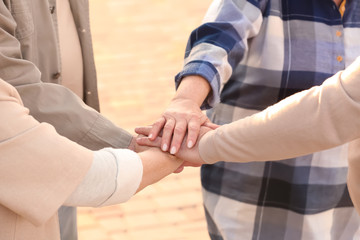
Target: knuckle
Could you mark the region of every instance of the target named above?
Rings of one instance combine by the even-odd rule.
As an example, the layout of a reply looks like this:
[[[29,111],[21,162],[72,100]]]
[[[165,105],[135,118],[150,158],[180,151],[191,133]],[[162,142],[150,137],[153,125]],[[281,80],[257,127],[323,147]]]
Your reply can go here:
[[[157,124],[163,124],[165,122],[165,118],[163,117],[161,118],[160,118],[154,123]]]
[[[186,131],[185,127],[181,126],[177,126],[174,130],[175,133],[180,134],[184,133]]]
[[[164,127],[165,130],[173,130],[173,126],[169,124],[166,124]]]
[[[191,121],[196,122],[200,122],[202,118],[203,117],[197,114],[193,114],[191,117]]]
[[[152,125],[152,129],[149,131],[154,131],[160,127],[160,124],[159,123],[155,123]]]
[[[159,121],[156,121],[152,126],[154,127],[152,128],[157,127],[158,127],[162,125],[162,122],[158,120]]]
[[[196,131],[201,127],[199,125],[191,124],[193,125],[189,125],[189,127],[188,127],[190,131]]]

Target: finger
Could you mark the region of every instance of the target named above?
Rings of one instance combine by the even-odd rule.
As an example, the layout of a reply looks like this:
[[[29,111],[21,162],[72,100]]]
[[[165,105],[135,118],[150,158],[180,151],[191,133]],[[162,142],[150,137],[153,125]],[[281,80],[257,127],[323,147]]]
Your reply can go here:
[[[174,172],[175,173],[181,173],[184,169],[184,165],[181,165],[181,166],[177,168]]]
[[[136,139],[137,144],[144,146],[155,147],[160,147],[161,145],[161,138],[159,138],[159,137],[154,140],[151,140],[147,137],[140,137]]]
[[[152,129],[150,131],[149,135],[148,135],[151,140],[157,139],[155,138],[159,136],[159,134],[163,128],[167,121],[166,120],[164,117],[159,118],[152,126]]]
[[[213,123],[209,120],[205,122],[204,125],[205,126],[211,128],[213,130],[217,129],[217,128],[221,126]]]
[[[187,128],[187,123],[185,119],[181,119],[183,120],[178,120],[176,123],[173,134],[171,144],[170,153],[174,155],[175,154],[177,153],[180,148],[181,145],[186,134]]]
[[[143,126],[139,127],[136,127],[134,131],[135,131],[135,133],[142,135],[147,136],[149,135],[152,128],[152,126]]]
[[[187,148],[191,148],[195,145],[199,135],[200,129],[200,121],[194,118],[193,118],[189,121],[188,126]]]
[[[185,163],[181,166],[188,167],[199,167],[203,165],[199,163],[184,162]]]
[[[168,118],[164,126],[163,130],[163,134],[161,144],[161,149],[164,151],[168,151],[171,142],[172,134],[173,136],[173,132],[175,125],[175,119],[171,118]]]

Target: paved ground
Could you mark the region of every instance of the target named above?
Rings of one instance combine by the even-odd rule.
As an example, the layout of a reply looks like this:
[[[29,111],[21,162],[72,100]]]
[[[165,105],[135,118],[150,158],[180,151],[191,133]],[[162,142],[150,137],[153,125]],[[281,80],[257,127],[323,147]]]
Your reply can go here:
[[[185,46],[189,34],[200,22],[212,0],[104,0],[100,1],[90,0],[92,30],[96,64],[98,72],[102,113],[120,126],[132,132],[135,126],[150,124],[156,119],[167,105],[174,92],[173,77],[181,69]],[[127,203],[120,205],[98,209],[86,208],[79,208],[79,240],[204,240],[208,238],[201,199],[201,191],[199,179],[199,169],[192,168],[185,170],[182,174],[172,175],[154,185],[149,187],[137,195]]]

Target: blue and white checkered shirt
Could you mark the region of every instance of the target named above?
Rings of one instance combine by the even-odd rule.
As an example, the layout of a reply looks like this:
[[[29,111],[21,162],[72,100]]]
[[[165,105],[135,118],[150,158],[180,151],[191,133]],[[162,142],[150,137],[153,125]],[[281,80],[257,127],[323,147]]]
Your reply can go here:
[[[218,124],[225,124],[260,111],[288,96],[321,83],[327,78],[349,65],[360,53],[360,0],[348,0],[343,18],[333,0],[215,0],[210,7],[202,25],[192,32],[187,46],[184,69],[175,77],[177,85],[185,75],[201,75],[208,80],[212,88],[212,93],[204,103],[204,107],[214,107],[209,111],[212,121]],[[301,239],[338,240],[360,239],[360,217],[353,208],[346,185],[347,171],[347,145],[292,159],[277,161],[249,163],[227,163],[221,162],[214,165],[207,165],[202,168],[202,180],[205,208],[210,236],[215,240],[226,239],[236,240],[249,239],[277,240],[282,239],[297,240]]]

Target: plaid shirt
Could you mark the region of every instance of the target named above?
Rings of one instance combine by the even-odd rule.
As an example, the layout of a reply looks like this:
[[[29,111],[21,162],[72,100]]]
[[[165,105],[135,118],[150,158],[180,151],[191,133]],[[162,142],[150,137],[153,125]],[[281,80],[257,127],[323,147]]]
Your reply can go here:
[[[214,107],[208,112],[213,122],[219,124],[225,124],[260,111],[288,96],[302,90],[321,84],[324,80],[350,64],[360,53],[360,4],[358,0],[348,0],[343,18],[333,0],[215,0],[210,7],[202,25],[191,33],[186,52],[184,69],[175,77],[177,85],[185,75],[201,75],[208,80],[212,88],[212,95],[207,98],[203,107]],[[346,185],[347,169],[347,144],[336,148],[292,159],[277,161],[249,163],[227,163],[221,162],[214,165],[207,165],[202,168],[202,180],[205,210],[211,239],[261,239],[268,240],[287,239],[291,240],[328,239],[360,239],[359,217],[352,205]]]

